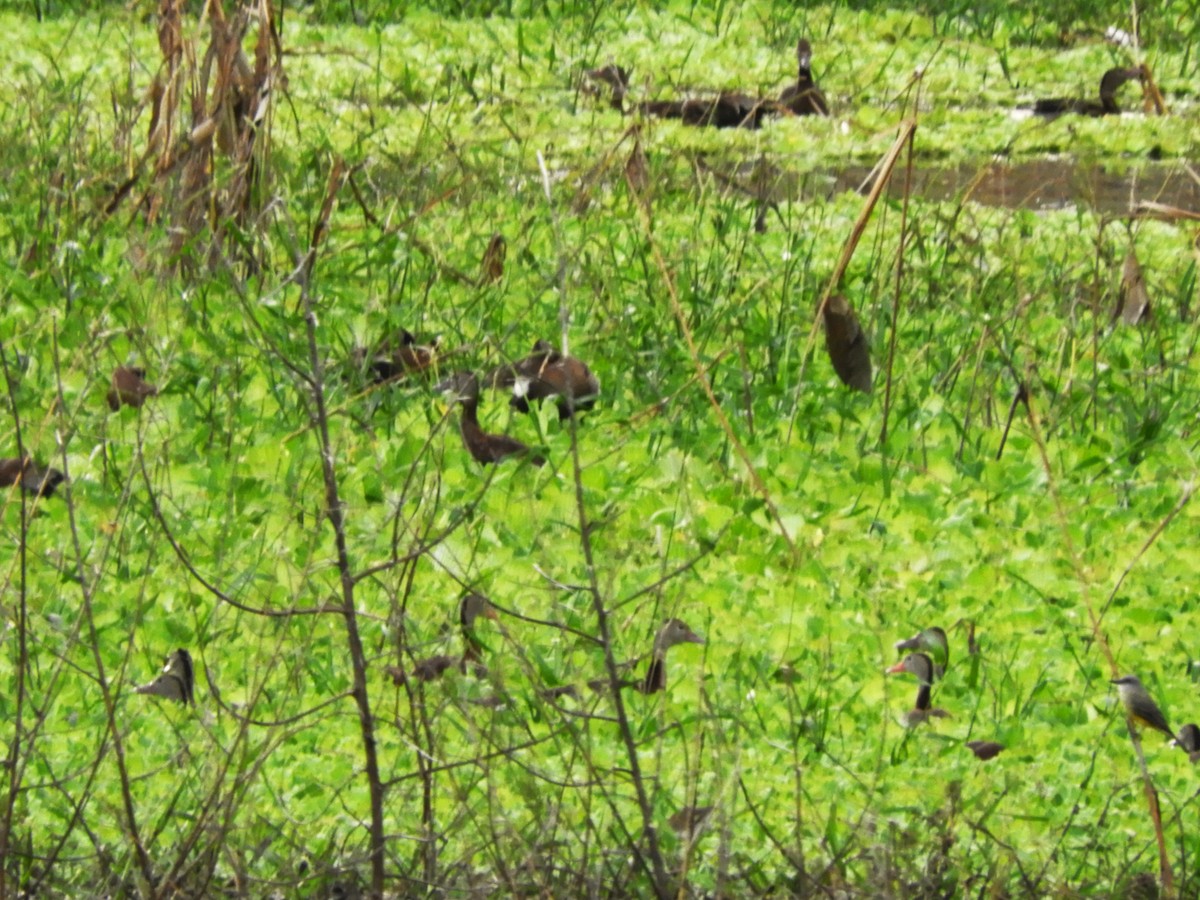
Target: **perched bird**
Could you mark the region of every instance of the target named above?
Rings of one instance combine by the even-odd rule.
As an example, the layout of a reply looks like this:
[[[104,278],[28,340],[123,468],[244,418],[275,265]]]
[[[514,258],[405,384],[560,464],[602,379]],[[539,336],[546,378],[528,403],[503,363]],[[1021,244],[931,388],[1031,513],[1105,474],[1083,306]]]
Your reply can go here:
[[[894,646],[896,650],[920,651],[928,654],[934,665],[934,677],[942,677],[948,664],[948,639],[945,631],[936,625],[922,630],[917,634],[910,638],[896,642]]]
[[[672,815],[668,820],[668,825],[676,832],[686,839],[692,839],[700,833],[715,808],[710,806],[685,806]]]
[[[1059,98],[1036,100],[1032,111],[1039,115],[1055,116],[1067,113],[1072,113],[1096,117],[1121,113],[1115,98],[1117,90],[1128,81],[1145,79],[1143,68],[1113,68],[1105,72],[1100,82],[1099,101],[1070,98]]]
[[[785,88],[780,94],[779,105],[796,115],[814,115],[829,116],[829,110],[824,95],[816,85],[811,73],[812,49],[807,39],[801,38],[797,46],[798,74],[796,83]]]
[[[111,379],[111,388],[105,396],[109,407],[112,411],[118,411],[122,405],[140,408],[148,398],[158,396],[158,387],[145,381],[146,370],[138,367],[119,366],[113,373]]]
[[[460,657],[443,654],[417,660],[408,674],[400,666],[388,666],[384,668],[396,685],[402,684],[410,677],[423,682],[435,681],[451,668],[457,666],[464,674],[469,671],[479,677],[487,675],[487,669],[482,663],[481,649],[486,649],[474,632],[475,621],[480,617],[497,620],[496,610],[487,598],[475,592],[469,592],[461,600],[458,607],[459,623],[464,649]]]
[[[544,457],[530,453],[530,449],[522,442],[506,435],[488,434],[480,427],[477,416],[479,395],[479,381],[472,372],[461,371],[439,384],[437,388],[462,405],[462,412],[460,420],[460,431],[464,445],[475,460],[484,465],[498,462],[507,457],[517,455],[528,455],[531,462],[538,467],[545,463]]]
[[[194,669],[191,655],[186,649],[180,648],[173,652],[167,659],[161,672],[155,680],[135,689],[136,693],[158,696],[178,701],[186,705],[194,704]]]
[[[1193,723],[1189,723],[1182,726],[1176,738],[1172,743],[1179,747],[1188,753],[1190,762],[1195,763],[1200,760],[1200,727]]]
[[[966,745],[979,760],[986,761],[995,757],[1006,748],[1000,743],[989,741],[977,741],[966,741]]]
[[[395,334],[381,341],[373,351],[358,347],[354,352],[353,357],[356,366],[361,369],[368,361],[373,381],[381,383],[400,379],[406,376],[424,373],[431,369],[436,362],[438,340],[426,345],[417,344],[416,339],[408,330],[402,329]]]
[[[55,468],[40,466],[27,456],[22,458],[0,458],[0,487],[7,487],[18,484],[24,492],[49,498],[53,495],[58,486],[66,479],[63,473]]]
[[[576,411],[591,410],[600,392],[600,382],[584,362],[574,357],[558,353],[548,341],[538,339],[527,357],[514,363],[500,366],[488,376],[488,383],[494,389],[512,389],[513,395],[509,405],[521,412],[529,412],[529,402],[555,397],[560,419],[570,418]]]
[[[945,710],[933,707],[931,703],[932,684],[935,676],[933,663],[928,655],[922,652],[908,654],[903,660],[886,670],[888,674],[902,674],[907,672],[917,677],[919,683],[917,696],[914,708],[906,713],[903,718],[906,727],[914,727],[933,718],[949,718],[950,714]]]
[[[1175,736],[1168,724],[1165,716],[1135,675],[1127,675],[1116,679],[1112,679],[1111,683],[1117,686],[1118,693],[1129,718],[1149,728],[1160,731],[1174,740]]]

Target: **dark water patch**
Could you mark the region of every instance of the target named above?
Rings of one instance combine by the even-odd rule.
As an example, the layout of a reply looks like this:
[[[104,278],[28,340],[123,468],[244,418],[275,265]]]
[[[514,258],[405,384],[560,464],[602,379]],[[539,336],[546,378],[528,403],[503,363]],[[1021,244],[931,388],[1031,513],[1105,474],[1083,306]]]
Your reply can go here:
[[[913,167],[910,195],[923,200],[972,202],[1010,209],[1052,210],[1073,207],[1086,208],[1103,215],[1127,215],[1141,203],[1151,202],[1191,210],[1200,210],[1200,171],[1189,162],[1149,163],[1121,170],[1109,169],[1103,165],[1065,157],[1009,163],[963,164],[956,167]],[[801,196],[830,196],[847,191],[868,192],[875,178],[873,169],[864,166],[851,166],[835,172],[816,173],[800,181]],[[906,174],[902,166],[896,167],[888,195],[902,197]]]

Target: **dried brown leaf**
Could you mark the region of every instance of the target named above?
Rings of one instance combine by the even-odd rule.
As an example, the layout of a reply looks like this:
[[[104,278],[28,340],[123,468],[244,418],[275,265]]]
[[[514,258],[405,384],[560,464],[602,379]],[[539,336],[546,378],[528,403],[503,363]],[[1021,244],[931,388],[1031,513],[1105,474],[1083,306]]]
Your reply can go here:
[[[866,337],[851,306],[843,295],[831,295],[824,306],[824,317],[827,350],[836,373],[845,385],[865,393],[872,393],[872,369]]]
[[[503,277],[506,254],[506,241],[502,234],[496,233],[492,237],[483,255],[478,283],[481,286],[495,283]]]
[[[1145,285],[1144,277],[1134,250],[1131,248],[1125,259],[1118,303],[1113,315],[1114,320],[1119,317],[1127,324],[1135,325],[1151,316],[1150,300]]]

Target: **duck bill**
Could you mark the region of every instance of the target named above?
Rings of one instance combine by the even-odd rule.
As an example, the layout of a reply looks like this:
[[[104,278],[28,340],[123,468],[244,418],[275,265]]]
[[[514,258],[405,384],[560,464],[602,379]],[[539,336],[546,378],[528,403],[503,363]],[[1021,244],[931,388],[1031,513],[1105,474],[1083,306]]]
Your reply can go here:
[[[905,668],[904,661],[902,660],[891,667],[885,670],[885,674],[902,674],[907,671]]]

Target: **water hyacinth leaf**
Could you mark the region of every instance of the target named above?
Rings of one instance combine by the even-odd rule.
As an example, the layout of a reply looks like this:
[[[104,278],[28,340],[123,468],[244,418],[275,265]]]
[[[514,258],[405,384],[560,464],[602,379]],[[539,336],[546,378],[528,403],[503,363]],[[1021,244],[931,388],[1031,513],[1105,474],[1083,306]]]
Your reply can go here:
[[[846,386],[869,394],[872,390],[872,369],[866,337],[851,306],[843,295],[831,295],[825,305],[823,313],[826,333],[826,347],[835,371]]]

